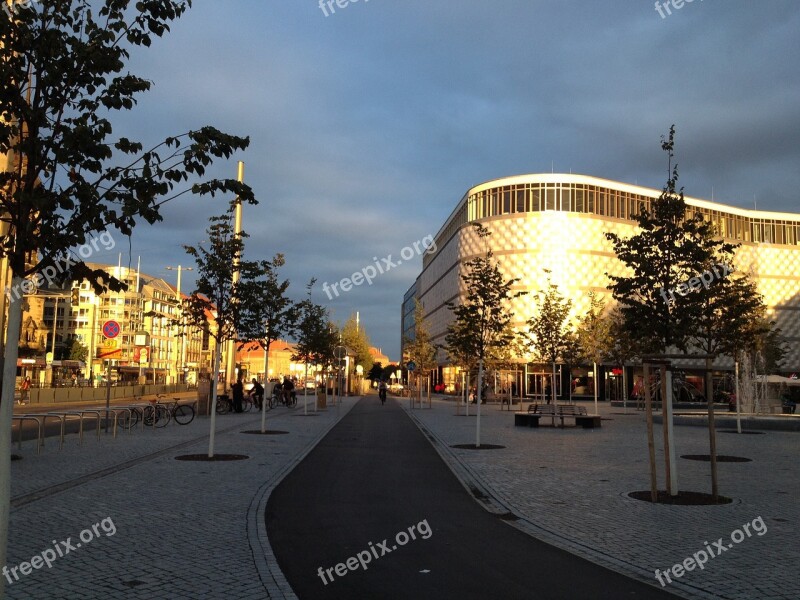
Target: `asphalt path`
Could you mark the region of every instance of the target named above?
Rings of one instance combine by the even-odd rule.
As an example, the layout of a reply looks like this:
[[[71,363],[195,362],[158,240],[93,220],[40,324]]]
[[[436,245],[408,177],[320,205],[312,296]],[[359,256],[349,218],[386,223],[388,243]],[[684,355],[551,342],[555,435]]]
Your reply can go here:
[[[491,599],[643,599],[662,600],[675,597],[662,589],[628,578],[528,536],[480,507],[461,485],[419,429],[392,398],[383,407],[375,395],[363,398],[272,492],[265,515],[268,535],[279,565],[296,594],[302,599]]]

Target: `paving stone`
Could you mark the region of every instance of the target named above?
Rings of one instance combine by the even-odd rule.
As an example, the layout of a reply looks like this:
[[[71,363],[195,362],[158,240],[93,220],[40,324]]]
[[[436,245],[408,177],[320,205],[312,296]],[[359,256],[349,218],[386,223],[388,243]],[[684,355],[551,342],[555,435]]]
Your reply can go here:
[[[246,435],[239,432],[260,428],[260,414],[218,416],[215,454],[231,453],[249,455],[249,460],[222,462],[175,461],[175,455],[207,453],[209,418],[198,418],[189,426],[170,425],[162,429],[120,433],[116,439],[86,437],[79,448],[76,435],[69,436],[62,451],[50,439],[39,457],[33,443],[23,444],[23,459],[12,464],[12,507],[9,535],[8,565],[13,566],[68,538],[79,543],[80,532],[109,517],[117,531],[107,534],[99,527],[100,536],[28,575],[5,587],[9,599],[51,598],[166,599],[230,598],[253,599],[295,597],[276,565],[266,535],[264,512],[269,491],[354,404],[357,399],[345,399],[338,411],[333,407],[311,419],[291,418],[303,409],[277,409],[268,413],[268,428],[288,431],[289,435],[271,436]]]
[[[749,457],[753,463],[718,463],[720,493],[735,500],[730,505],[681,507],[652,504],[628,498],[627,492],[649,489],[646,429],[643,413],[632,410],[629,416],[601,404],[600,412],[605,418],[600,429],[523,428],[513,426],[513,415],[494,406],[483,407],[481,419],[481,443],[505,445],[506,449],[481,451],[453,449],[451,445],[475,442],[476,418],[457,416],[452,402],[433,401],[433,409],[405,409],[436,442],[437,450],[466,484],[484,489],[498,512],[512,511],[522,519],[509,524],[603,565],[654,584],[654,571],[672,568],[722,536],[726,545],[731,543],[731,533],[761,516],[767,530],[762,536],[753,534],[698,569],[686,573],[668,587],[688,598],[771,598],[787,600],[800,598],[800,573],[790,565],[800,564],[796,502],[800,494],[797,463],[800,437],[794,432],[770,432],[761,436],[718,434],[717,453]],[[678,459],[679,489],[710,493],[710,463]],[[675,428],[677,454],[708,454],[708,429],[687,426]],[[656,453],[660,487],[664,488],[664,455],[661,449]],[[656,447],[663,446],[661,426],[656,428]]]

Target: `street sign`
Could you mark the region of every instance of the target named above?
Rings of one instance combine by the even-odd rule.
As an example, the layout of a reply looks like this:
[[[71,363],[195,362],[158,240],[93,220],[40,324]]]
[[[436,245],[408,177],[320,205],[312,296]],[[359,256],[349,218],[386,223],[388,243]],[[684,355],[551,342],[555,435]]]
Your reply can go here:
[[[54,355],[53,357],[53,352],[47,352],[45,357],[45,361],[47,366],[51,366],[53,361]]]
[[[105,339],[104,344],[105,348],[109,350],[114,349],[118,347],[118,340],[114,339]]]
[[[100,359],[118,358],[122,356],[122,350],[119,348],[115,348],[99,347],[97,350],[97,358]]]
[[[102,327],[102,331],[103,335],[107,338],[115,338],[119,335],[120,331],[120,326],[118,322],[113,320],[108,320],[103,323]]]
[[[337,360],[341,360],[345,358],[347,354],[347,350],[345,346],[336,346],[334,350],[334,355]]]
[[[407,366],[408,371],[409,371],[413,372],[416,368],[416,363],[413,361],[409,361],[406,366]]]

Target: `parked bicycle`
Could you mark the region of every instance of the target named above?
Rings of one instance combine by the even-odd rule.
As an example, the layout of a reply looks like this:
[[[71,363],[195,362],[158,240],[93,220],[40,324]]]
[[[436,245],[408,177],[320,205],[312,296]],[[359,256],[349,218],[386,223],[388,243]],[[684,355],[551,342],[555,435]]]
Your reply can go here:
[[[172,401],[163,401],[164,396],[160,395],[157,395],[157,400],[167,408],[169,416],[181,425],[186,425],[192,422],[195,416],[195,410],[192,404],[185,403],[181,404],[179,398],[173,398]]]
[[[181,404],[178,397],[168,401],[165,396],[158,394],[155,399],[149,400],[150,404],[146,406],[130,406],[130,417],[125,424],[126,428],[135,427],[140,421],[144,421],[144,426],[154,426],[158,428],[165,427],[173,418],[179,425],[186,425],[192,422],[195,416],[195,408],[190,404]],[[141,398],[135,397],[138,402]]]

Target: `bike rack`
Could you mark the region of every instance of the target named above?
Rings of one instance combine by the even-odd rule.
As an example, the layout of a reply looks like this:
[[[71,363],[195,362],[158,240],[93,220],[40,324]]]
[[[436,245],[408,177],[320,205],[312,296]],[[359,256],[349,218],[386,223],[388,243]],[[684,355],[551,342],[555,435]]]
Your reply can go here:
[[[148,403],[136,403],[127,406],[126,409],[131,411],[135,410],[139,411],[141,408],[141,428],[144,432],[144,408],[151,405]]]
[[[113,406],[109,408],[109,412],[114,412],[113,436],[116,440],[117,435],[119,415],[119,412],[123,413],[127,413],[128,423],[132,418],[132,413],[133,409],[129,407],[115,407]],[[129,435],[132,435],[132,427],[127,427]],[[105,409],[102,410],[105,412]]]
[[[18,449],[22,450],[22,436],[23,424],[25,420],[31,420],[37,422],[37,455],[41,453],[41,448],[43,445],[44,431],[43,423],[38,416],[31,415],[12,415],[12,427],[13,425],[13,420],[17,420],[20,422],[19,426],[18,445]],[[13,439],[13,432],[12,434],[12,441]]]
[[[59,449],[63,448],[65,436],[65,427],[67,420],[71,418],[75,418],[79,419],[79,446],[83,445],[82,444],[83,432],[83,418],[81,414],[65,411],[66,412],[49,413],[54,416],[58,416],[62,418],[61,445]]]
[[[59,449],[63,449],[66,417],[62,414],[58,413],[31,413],[24,416],[33,417],[42,417],[42,429],[44,429],[46,425],[46,420],[49,418],[55,418],[59,419],[61,423],[60,432],[60,442]],[[43,446],[45,445],[44,441],[45,441],[44,435],[42,435],[41,444]]]
[[[99,442],[100,438],[100,433],[101,413],[106,411],[103,409],[84,409],[86,410],[65,411],[58,413],[52,413],[55,414],[63,414],[66,418],[78,416],[80,420],[79,431],[79,445],[82,445],[84,428],[84,420],[88,412],[90,416],[95,418],[96,422],[96,435]]]

